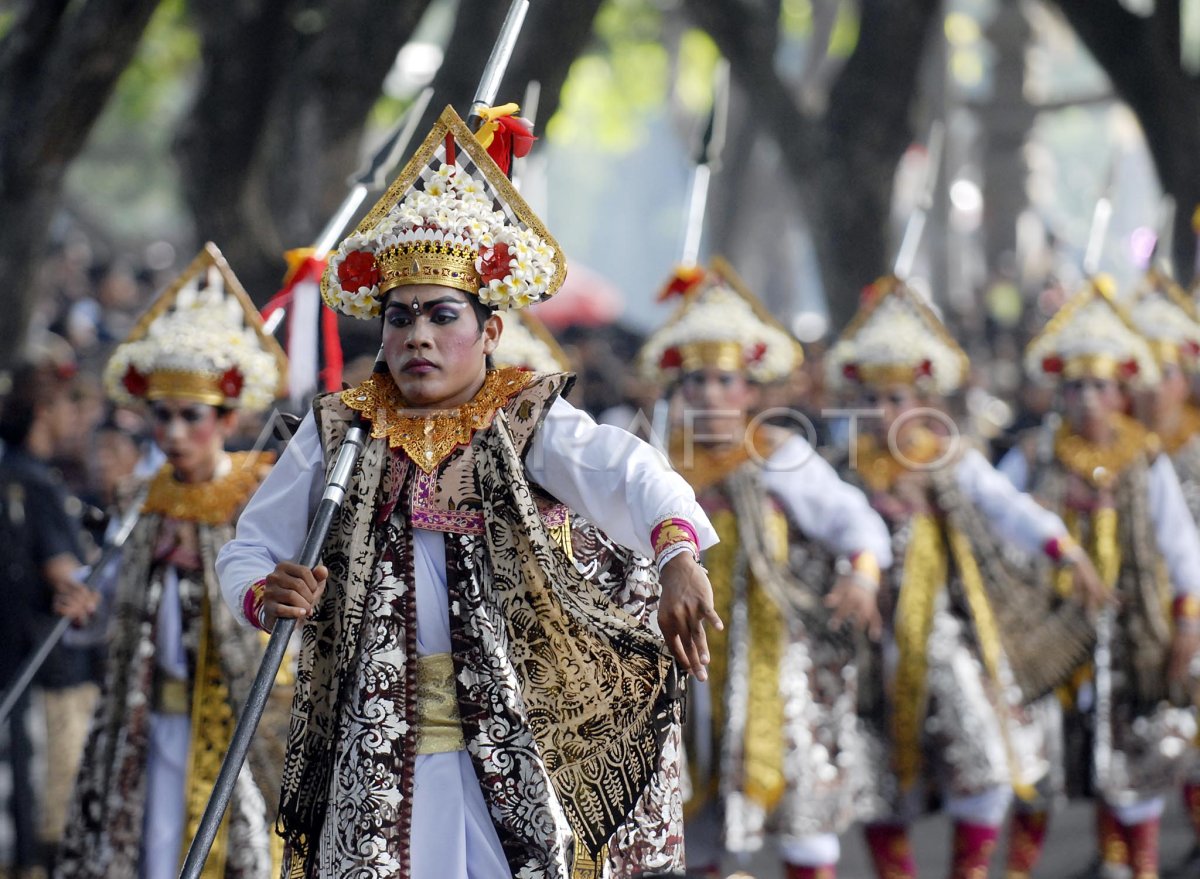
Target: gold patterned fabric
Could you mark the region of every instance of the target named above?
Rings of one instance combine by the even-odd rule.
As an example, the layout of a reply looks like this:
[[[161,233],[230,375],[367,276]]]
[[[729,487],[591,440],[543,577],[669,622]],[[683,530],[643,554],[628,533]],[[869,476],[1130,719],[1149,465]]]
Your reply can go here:
[[[430,754],[457,751],[465,748],[454,680],[455,673],[452,653],[438,653],[418,657],[417,663],[416,699],[417,731],[416,754]]]
[[[266,475],[274,461],[273,453],[266,452],[236,452],[229,455],[231,467],[225,476],[199,483],[187,483],[177,480],[170,464],[163,465],[153,478],[142,510],[142,514],[155,514],[170,519],[216,526],[230,523]]]
[[[720,541],[706,553],[705,562],[714,591],[714,608],[724,621],[732,618],[735,601],[745,602],[747,618],[745,637],[748,654],[747,704],[743,738],[738,747],[742,756],[742,766],[738,773],[744,793],[769,811],[777,805],[785,787],[783,768],[784,740],[784,708],[779,678],[786,633],[785,621],[782,612],[750,571],[735,558],[740,551],[738,520],[731,509],[711,514],[710,519]],[[728,689],[729,658],[728,629],[710,631],[709,638],[711,661],[709,671],[713,730],[725,729],[726,711],[724,695]],[[772,558],[777,564],[786,561],[787,521],[777,509],[767,514],[768,527],[772,529],[772,548],[785,553]],[[702,803],[702,798],[694,798],[693,810]]]
[[[1130,417],[1117,414],[1112,417],[1114,436],[1110,443],[1096,444],[1071,431],[1067,425],[1063,425],[1055,436],[1054,453],[1057,460],[1068,470],[1093,486],[1106,488],[1114,484],[1126,469],[1158,450],[1158,439]]]
[[[1109,803],[1147,797],[1176,784],[1187,761],[1195,726],[1191,708],[1173,704],[1166,671],[1171,648],[1170,583],[1158,546],[1149,506],[1149,484],[1152,458],[1147,452],[1126,465],[1104,489],[1080,478],[1077,468],[1057,460],[1035,462],[1031,482],[1040,501],[1051,509],[1063,510],[1103,581],[1113,587],[1117,601],[1105,656],[1109,695],[1103,711],[1097,708],[1096,724],[1106,730],[1106,746],[1095,751],[1094,781]]]
[[[1174,459],[1184,448],[1187,444],[1200,435],[1200,409],[1190,405],[1184,405],[1178,426],[1169,434],[1160,436],[1164,451]],[[1185,477],[1181,473],[1181,480]]]
[[[895,620],[895,635],[898,657],[894,686],[895,704],[892,726],[896,772],[903,789],[911,788],[917,780],[921,765],[920,744],[925,712],[926,648],[932,627],[935,604],[938,594],[947,585],[948,559],[938,522],[931,515],[917,515],[911,522],[911,537],[904,561]]]

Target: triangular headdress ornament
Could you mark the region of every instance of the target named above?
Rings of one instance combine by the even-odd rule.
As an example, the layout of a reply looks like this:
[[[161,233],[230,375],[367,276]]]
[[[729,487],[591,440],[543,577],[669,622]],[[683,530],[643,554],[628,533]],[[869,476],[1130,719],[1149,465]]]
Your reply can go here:
[[[709,269],[677,292],[684,300],[666,323],[649,337],[639,355],[639,368],[649,378],[666,385],[685,373],[708,367],[744,373],[754,381],[769,382],[785,378],[802,362],[803,352],[799,343],[766,309],[725,259],[715,256]]]
[[[864,384],[878,386],[894,383],[928,387],[943,396],[959,389],[967,376],[969,364],[967,356],[920,294],[894,275],[885,275],[865,289],[860,307],[829,352],[826,363],[827,379],[831,386],[844,389]]]
[[[455,288],[476,296],[486,305],[499,309],[521,308],[549,298],[559,289],[566,275],[566,259],[560,247],[490,155],[450,106],[446,108],[415,154],[377,204],[332,255],[321,285],[323,298],[331,308],[364,320],[379,315],[384,295],[400,286],[431,283]]]
[[[1133,326],[1149,343],[1160,366],[1177,365],[1191,372],[1200,371],[1200,325],[1195,304],[1166,272],[1153,266],[1143,278],[1133,296],[1128,313]]]
[[[136,323],[127,340],[117,347],[106,367],[104,377],[106,392],[116,403],[127,404],[139,399],[153,400],[168,397],[253,412],[264,410],[285,391],[286,357],[275,339],[264,333],[261,317],[218,248],[210,242]]]
[[[1116,300],[1112,280],[1104,276],[1095,276],[1060,308],[1027,346],[1024,361],[1026,372],[1036,381],[1049,384],[1062,379],[1093,377],[1119,380],[1140,387],[1156,385],[1160,377],[1158,365],[1149,343],[1136,331],[1129,315]]]
[[[515,367],[538,373],[566,372],[572,370],[570,359],[544,324],[529,311],[511,311],[502,316],[503,330],[497,347],[491,357],[497,367]]]

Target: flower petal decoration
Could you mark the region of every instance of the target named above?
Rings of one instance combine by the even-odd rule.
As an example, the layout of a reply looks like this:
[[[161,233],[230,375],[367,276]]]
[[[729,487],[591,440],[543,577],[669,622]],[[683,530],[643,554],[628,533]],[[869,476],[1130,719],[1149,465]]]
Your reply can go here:
[[[118,346],[104,369],[104,384],[110,399],[128,405],[138,400],[172,396],[248,411],[262,411],[286,391],[287,359],[275,339],[264,332],[260,315],[217,247],[211,241],[138,320],[128,338]]]
[[[894,378],[902,376],[906,380],[927,382],[942,395],[953,393],[966,378],[968,367],[967,356],[920,294],[894,275],[886,275],[864,288],[858,310],[830,350],[826,362],[827,376],[830,386],[843,389],[863,382],[877,370]]]
[[[676,379],[689,351],[699,351],[707,346],[714,351],[733,345],[735,358],[750,379],[760,382],[771,382],[787,377],[803,360],[803,351],[799,343],[767,310],[726,260],[716,256],[707,270],[677,269],[667,287],[676,282],[689,285],[678,308],[662,327],[650,335],[639,354],[638,363],[642,373],[658,383],[667,384]]]
[[[449,106],[385,194],[331,256],[321,285],[323,298],[330,307],[357,318],[372,318],[381,313],[382,300],[391,289],[407,284],[434,283],[465,291],[495,309],[521,308],[548,299],[560,288],[566,275],[566,259],[560,247],[512,185],[504,170]],[[524,130],[521,122],[499,112],[508,108],[494,108],[490,144],[517,155],[532,144],[532,134]],[[379,276],[375,277],[365,256],[372,257]]]

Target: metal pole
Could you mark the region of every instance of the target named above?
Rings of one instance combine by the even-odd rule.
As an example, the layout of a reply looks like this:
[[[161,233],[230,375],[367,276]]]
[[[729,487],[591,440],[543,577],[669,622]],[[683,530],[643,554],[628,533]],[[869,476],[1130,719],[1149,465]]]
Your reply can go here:
[[[333,248],[369,193],[384,188],[387,184],[387,178],[405,151],[433,96],[433,87],[426,87],[405,111],[380,146],[361,168],[352,175],[349,181],[351,188],[342,202],[315,239],[313,250],[316,256],[323,256]],[[276,332],[287,314],[288,306],[282,305],[274,310],[264,324],[264,333],[271,336]]]
[[[493,105],[504,73],[507,67],[529,7],[529,0],[513,0],[499,35],[487,62],[469,112],[467,125],[474,130],[481,120],[480,111]]]
[[[933,196],[939,174],[945,129],[943,123],[938,119],[931,127],[927,145],[927,163],[924,184],[915,208],[907,223],[903,237],[893,265],[893,275],[903,280],[907,279],[911,272],[917,255],[929,211],[933,203]]]
[[[64,617],[58,620],[52,630],[19,669],[0,703],[0,725],[7,719],[21,696],[32,682],[38,671],[70,627],[71,621]],[[101,576],[101,572],[108,566],[120,551],[138,521],[148,490],[148,486],[142,488],[132,502],[111,541],[107,542],[98,561],[85,581],[89,588]]]

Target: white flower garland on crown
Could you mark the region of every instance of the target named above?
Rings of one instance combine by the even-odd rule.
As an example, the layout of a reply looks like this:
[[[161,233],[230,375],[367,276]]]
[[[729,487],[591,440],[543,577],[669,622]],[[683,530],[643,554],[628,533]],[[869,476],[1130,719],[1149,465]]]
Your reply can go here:
[[[506,321],[499,343],[492,356],[495,363],[499,366],[510,366],[527,369],[539,373],[558,373],[566,367],[559,363],[550,347],[541,339],[536,336],[520,320]]]
[[[743,298],[723,285],[715,284],[702,292],[698,301],[673,325],[666,328],[653,340],[644,365],[653,372],[671,368],[673,364],[663,364],[670,351],[692,343],[729,341],[742,344],[748,375],[756,380],[766,382],[781,379],[790,374],[796,365],[795,343],[787,334],[761,320]]]
[[[1025,353],[1024,364],[1027,374],[1036,381],[1046,383],[1060,379],[1065,362],[1071,358],[1091,355],[1110,356],[1122,363],[1125,380],[1138,387],[1152,386],[1160,381],[1161,373],[1147,342],[1138,332],[1128,325],[1108,303],[1097,297],[1086,302],[1073,313],[1065,323],[1049,333],[1045,331],[1030,343]]]
[[[512,226],[503,212],[495,210],[481,183],[449,164],[441,164],[422,191],[412,191],[372,229],[346,237],[329,261],[324,289],[328,306],[359,319],[369,319],[380,315],[380,276],[374,255],[394,244],[431,241],[444,242],[477,252],[475,267],[484,283],[476,293],[482,303],[503,310],[528,306],[543,299],[557,268],[552,247],[531,229]]]
[[[827,380],[831,386],[844,389],[851,386],[852,380],[846,371],[857,366],[902,366],[911,364],[915,370],[927,363],[928,376],[938,394],[945,396],[957,390],[965,379],[963,364],[958,352],[940,339],[913,306],[898,296],[887,296],[853,336],[837,341],[827,357],[826,372]]]
[[[263,348],[254,328],[245,325],[239,303],[219,289],[210,288],[204,291],[189,289],[181,291],[172,311],[151,323],[144,338],[119,345],[104,369],[104,381],[107,393],[116,402],[129,405],[142,396],[131,387],[135,380],[143,381],[156,371],[171,370],[212,375],[231,383],[227,395],[237,408],[248,411],[260,411],[270,407],[279,381],[278,365],[274,356]]]
[[[1186,311],[1162,293],[1154,291],[1135,303],[1129,313],[1137,330],[1149,339],[1176,344],[1191,343],[1195,345],[1200,344],[1200,325],[1188,315]]]

